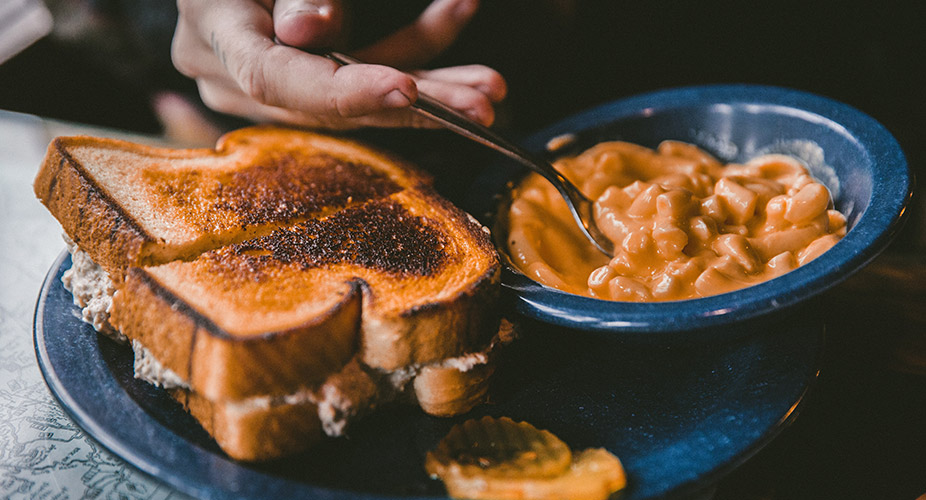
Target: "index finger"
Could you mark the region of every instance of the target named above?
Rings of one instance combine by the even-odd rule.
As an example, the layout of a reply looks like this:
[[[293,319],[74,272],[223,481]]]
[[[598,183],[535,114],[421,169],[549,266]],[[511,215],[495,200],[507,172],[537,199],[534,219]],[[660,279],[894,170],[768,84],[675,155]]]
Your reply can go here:
[[[417,88],[412,77],[393,68],[374,65],[359,65],[341,66],[323,57],[311,54],[273,42],[274,30],[271,10],[248,0],[221,0],[204,8],[199,28],[204,40],[209,40],[214,52],[237,84],[247,95],[262,104],[333,116],[356,117],[392,108],[408,107],[417,97]]]

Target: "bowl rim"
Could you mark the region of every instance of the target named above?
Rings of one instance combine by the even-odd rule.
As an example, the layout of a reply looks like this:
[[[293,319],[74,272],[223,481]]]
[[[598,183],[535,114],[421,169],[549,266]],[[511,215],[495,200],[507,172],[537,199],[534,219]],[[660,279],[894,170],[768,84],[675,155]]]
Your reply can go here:
[[[650,337],[686,330],[705,330],[741,322],[788,309],[838,284],[865,266],[885,249],[898,232],[912,196],[913,178],[900,145],[891,133],[874,118],[851,106],[833,99],[801,90],[773,86],[746,84],[721,84],[670,88],[635,95],[607,102],[572,115],[528,136],[521,144],[530,151],[543,151],[548,140],[568,133],[578,134],[606,123],[637,116],[646,117],[672,108],[717,105],[772,105],[836,126],[856,143],[874,166],[871,197],[865,210],[845,237],[821,257],[780,277],[731,292],[708,297],[678,301],[641,303],[608,301],[572,294],[540,284],[520,272],[511,262],[504,247],[498,246],[504,265],[503,284],[514,296],[516,309],[527,316],[549,323],[580,330],[640,334]]]

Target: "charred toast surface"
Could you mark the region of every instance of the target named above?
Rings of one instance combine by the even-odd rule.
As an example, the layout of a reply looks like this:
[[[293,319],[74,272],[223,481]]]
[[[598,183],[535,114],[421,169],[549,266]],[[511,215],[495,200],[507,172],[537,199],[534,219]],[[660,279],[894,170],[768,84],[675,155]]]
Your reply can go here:
[[[267,127],[259,127],[232,132],[221,139],[215,149],[172,149],[151,147],[117,140],[88,137],[56,138],[51,144],[34,186],[37,196],[56,215],[75,243],[92,242],[94,260],[117,277],[129,266],[155,264],[194,257],[204,251],[267,233],[279,225],[380,198],[423,182],[425,178],[384,155],[349,142],[325,136]]]
[[[408,165],[353,142],[305,132],[261,126],[230,133],[212,150],[175,150],[154,148],[105,139],[64,138],[54,141],[36,183],[36,192],[58,218],[71,238],[125,285],[114,299],[111,322],[126,335],[141,341],[169,368],[192,382],[194,389],[212,398],[234,398],[258,392],[283,393],[318,382],[325,374],[344,364],[359,347],[364,362],[376,368],[392,369],[461,354],[484,344],[495,332],[492,310],[500,270],[495,251],[483,227],[433,191],[424,175]],[[287,353],[306,362],[278,362]],[[90,204],[64,202],[79,196]]]

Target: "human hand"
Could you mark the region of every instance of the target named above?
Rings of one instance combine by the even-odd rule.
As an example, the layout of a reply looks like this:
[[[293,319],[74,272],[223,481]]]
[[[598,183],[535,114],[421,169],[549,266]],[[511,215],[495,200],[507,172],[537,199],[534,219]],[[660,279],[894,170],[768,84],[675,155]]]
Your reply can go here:
[[[415,70],[449,46],[475,12],[479,0],[434,0],[414,22],[367,47],[350,52],[356,57],[371,64],[341,66],[326,58],[302,50],[336,45],[345,23],[340,0],[180,0],[178,21],[172,48],[172,60],[180,72],[196,80],[202,101],[214,110],[262,121],[273,121],[305,126],[341,129],[369,126],[386,127],[433,127],[437,124],[407,109],[421,90],[487,126],[494,121],[494,105],[506,95],[506,82],[496,71],[481,65],[459,66],[428,70]]]

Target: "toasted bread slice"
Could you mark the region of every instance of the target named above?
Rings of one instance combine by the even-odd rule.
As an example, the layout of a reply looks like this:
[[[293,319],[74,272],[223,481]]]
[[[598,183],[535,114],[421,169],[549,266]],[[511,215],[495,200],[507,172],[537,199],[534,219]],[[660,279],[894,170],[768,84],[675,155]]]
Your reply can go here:
[[[110,322],[121,333],[145,346],[162,365],[175,373],[201,395],[215,401],[234,400],[261,394],[278,395],[317,385],[351,359],[356,349],[360,315],[360,299],[349,282],[343,286],[315,287],[316,300],[299,301],[311,292],[294,292],[292,288],[277,297],[272,288],[245,286],[240,289],[230,289],[218,279],[189,283],[175,283],[180,290],[171,290],[142,268],[133,268],[129,271],[125,284],[114,297]],[[191,304],[183,299],[190,297],[201,299]],[[213,284],[223,288],[208,289]],[[165,264],[168,269],[176,264]]]
[[[349,141],[322,135],[270,127],[255,127],[232,132],[221,138],[215,149],[172,149],[152,147],[113,139],[89,137],[61,137],[52,141],[33,187],[38,197],[58,219],[67,234],[119,283],[127,267],[150,265],[194,257],[205,251],[265,234],[281,224],[380,198],[424,182],[427,177],[387,156]]]
[[[420,365],[412,365],[393,371],[376,369],[364,364],[359,358],[353,360],[336,374],[328,378],[322,386],[312,394],[319,407],[319,415],[326,433],[332,436],[342,436],[353,421],[372,411],[378,406],[397,399],[403,399],[415,403],[428,414],[436,416],[451,416],[466,412],[485,401],[488,394],[490,378],[495,369],[501,351],[516,338],[513,325],[506,320],[502,320],[496,335],[489,344],[481,349],[458,356]]]
[[[157,385],[163,387],[191,413],[213,437],[225,452],[236,459],[250,461],[262,460],[302,451],[312,446],[323,432],[333,437],[345,435],[353,423],[384,405],[398,401],[416,403],[428,414],[440,416],[448,416],[462,413],[485,401],[489,383],[501,350],[516,337],[512,325],[503,319],[498,333],[489,345],[482,350],[424,365],[415,365],[391,372],[368,367],[356,356],[338,372],[328,377],[319,388],[282,395],[259,395],[236,400],[215,401],[194,392],[174,373],[166,373],[158,361],[137,341],[132,342],[138,374],[140,359],[147,378]]]
[[[400,399],[417,402],[425,412],[438,416],[450,416],[466,412],[484,401],[489,388],[490,376],[494,372],[499,350],[513,339],[511,325],[505,322],[492,343],[480,351],[420,366],[410,367],[393,373],[369,368],[356,357],[316,389],[279,396],[257,396],[234,401],[213,401],[188,389],[172,388],[168,392],[196,418],[229,456],[239,460],[254,461],[265,460],[306,450],[316,443],[324,433],[334,437],[344,435],[353,422],[371,413],[381,406]]]
[[[353,356],[355,334],[360,334],[362,360],[370,366],[390,370],[460,355],[485,345],[497,330],[498,318],[490,308],[498,278],[494,255],[482,248],[479,226],[434,199],[405,206],[390,198],[342,210],[320,220],[304,221],[262,237],[202,254],[198,259],[129,270],[123,289],[114,297],[111,322],[120,332],[143,343],[162,364],[190,382],[193,390],[213,400],[238,399],[256,394],[284,394],[318,383]]]
[[[192,415],[215,440],[221,449],[232,458],[244,461],[258,461],[271,459],[303,451],[309,448],[323,437],[316,405],[310,400],[304,398],[289,402],[275,401],[268,399],[215,402],[190,390],[176,388],[168,390],[169,394],[183,405],[186,410]]]

